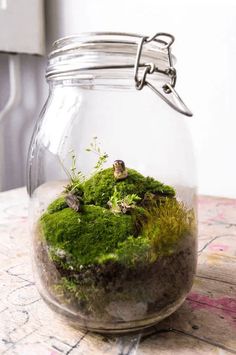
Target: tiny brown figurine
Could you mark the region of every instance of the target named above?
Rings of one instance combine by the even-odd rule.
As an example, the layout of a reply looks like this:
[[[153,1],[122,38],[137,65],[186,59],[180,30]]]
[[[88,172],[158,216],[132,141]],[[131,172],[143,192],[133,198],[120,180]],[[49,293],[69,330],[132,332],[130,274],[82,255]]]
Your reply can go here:
[[[117,180],[121,180],[125,179],[128,175],[127,169],[126,169],[124,161],[120,160],[115,160],[113,164],[114,174],[115,179]]]

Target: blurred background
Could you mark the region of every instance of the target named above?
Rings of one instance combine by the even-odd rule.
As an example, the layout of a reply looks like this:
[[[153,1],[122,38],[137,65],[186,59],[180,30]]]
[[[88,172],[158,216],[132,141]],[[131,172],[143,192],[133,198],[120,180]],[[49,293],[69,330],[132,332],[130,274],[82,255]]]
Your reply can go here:
[[[9,61],[9,52],[22,52],[14,56],[15,96],[11,109],[5,113],[0,122],[0,190],[5,190],[25,185],[25,171],[28,146],[35,123],[48,94],[48,89],[45,79],[46,54],[50,51],[52,42],[58,38],[80,32],[95,31],[111,31],[132,32],[147,35],[151,35],[157,32],[168,32],[177,37],[172,50],[178,60],[176,66],[178,75],[177,90],[194,113],[194,118],[182,118],[188,120],[195,147],[198,175],[199,193],[204,194],[236,198],[236,107],[235,103],[236,53],[236,2],[232,0],[191,0],[166,1],[160,0],[122,0],[118,1],[100,0],[48,0],[44,2],[40,0],[0,0],[0,111],[4,111],[10,95]],[[12,35],[20,48],[25,46],[23,51],[11,48],[7,37],[13,27],[15,31]],[[6,18],[6,13],[15,4],[20,7],[16,9],[16,20],[10,23]],[[7,49],[2,45],[8,43]]]

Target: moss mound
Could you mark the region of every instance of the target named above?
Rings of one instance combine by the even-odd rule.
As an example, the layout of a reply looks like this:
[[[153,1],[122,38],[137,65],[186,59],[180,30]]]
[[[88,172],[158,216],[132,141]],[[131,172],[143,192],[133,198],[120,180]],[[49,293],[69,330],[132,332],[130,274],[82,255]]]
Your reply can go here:
[[[117,191],[123,198],[129,194],[137,194],[141,199],[144,197],[145,193],[150,192],[157,195],[172,197],[176,194],[173,188],[162,183],[150,177],[145,177],[136,171],[132,169],[128,169],[128,176],[125,180],[117,181],[114,177],[113,168],[108,168],[96,174],[84,183],[84,202],[87,204],[92,204],[100,206],[107,207],[107,203],[114,192],[114,188],[116,187]]]
[[[68,207],[67,202],[66,204],[65,198],[66,197],[62,196],[60,197],[51,203],[48,207],[47,212],[50,214],[63,210],[63,209]]]
[[[172,254],[181,237],[190,234],[191,224],[191,217],[185,207],[174,198],[175,192],[173,188],[149,177],[145,177],[133,169],[128,169],[128,177],[120,181],[115,180],[112,167],[101,171],[82,183],[70,182],[63,195],[51,203],[39,222],[41,232],[47,243],[50,258],[62,269],[80,271],[82,266],[104,264],[108,262],[116,262],[131,267],[138,263],[139,265],[154,261],[160,256]],[[76,196],[78,187],[79,194],[83,199],[83,204],[79,212],[69,207],[66,201],[66,193],[73,191]],[[157,198],[161,198],[157,204]],[[127,201],[131,201],[129,206]]]
[[[194,214],[193,210],[188,210],[181,201],[180,203],[175,199],[171,199],[167,198],[159,207],[153,210],[150,214],[147,222],[143,231],[143,236],[149,240],[154,254],[157,256],[165,256],[170,255],[175,252],[176,247],[181,239],[194,233],[195,227],[195,221]]]
[[[99,258],[103,255],[112,253],[117,247],[118,243],[124,241],[131,235],[135,235],[135,224],[131,215],[120,215],[114,214],[108,210],[97,206],[84,206],[83,213],[78,213],[69,207],[62,210],[55,210],[52,214],[52,209],[56,206],[60,206],[61,198],[53,202],[49,207],[48,212],[43,215],[41,219],[41,228],[49,247],[51,258],[65,268],[69,267],[78,268],[82,265],[97,263]]]

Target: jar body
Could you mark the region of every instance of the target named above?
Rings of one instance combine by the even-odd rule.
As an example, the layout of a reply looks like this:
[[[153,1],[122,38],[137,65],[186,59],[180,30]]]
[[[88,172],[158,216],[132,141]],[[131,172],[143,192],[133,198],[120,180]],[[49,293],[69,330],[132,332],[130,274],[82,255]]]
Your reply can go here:
[[[39,291],[48,304],[79,327],[101,332],[120,332],[133,331],[154,324],[167,316],[180,306],[191,288],[196,266],[196,238],[195,169],[190,136],[184,118],[147,90],[141,92],[123,87],[92,86],[65,80],[52,84],[50,95],[34,133],[29,153],[28,166],[29,181],[28,186],[31,197],[31,226],[33,241],[35,277]],[[117,160],[125,163],[125,175],[117,179],[113,165]]]

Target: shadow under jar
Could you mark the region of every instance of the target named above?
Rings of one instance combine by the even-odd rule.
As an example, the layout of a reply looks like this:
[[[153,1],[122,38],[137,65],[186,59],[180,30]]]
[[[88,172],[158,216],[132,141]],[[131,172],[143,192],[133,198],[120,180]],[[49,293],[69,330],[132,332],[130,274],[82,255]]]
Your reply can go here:
[[[191,113],[175,91],[176,73],[172,65],[171,46],[174,40],[172,35],[160,33],[151,38],[122,33],[91,33],[60,39],[55,44],[49,58],[46,76],[51,91],[34,131],[28,155],[28,190],[30,197],[30,217],[33,242],[33,260],[36,283],[40,293],[49,306],[64,316],[76,326],[98,332],[129,332],[153,325],[169,315],[181,305],[191,288],[196,266],[196,242],[195,167],[191,140],[184,115],[191,117]]]

